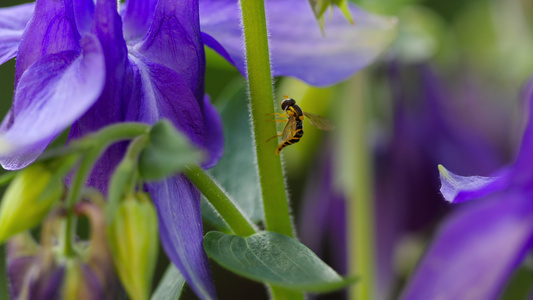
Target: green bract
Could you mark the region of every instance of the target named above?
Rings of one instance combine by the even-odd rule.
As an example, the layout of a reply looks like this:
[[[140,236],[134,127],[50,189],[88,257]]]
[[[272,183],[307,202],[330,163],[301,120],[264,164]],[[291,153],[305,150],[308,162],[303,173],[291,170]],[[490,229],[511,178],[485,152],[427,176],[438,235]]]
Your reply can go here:
[[[155,210],[152,204],[145,194],[139,193],[134,197],[127,199],[121,203],[111,225],[108,229],[108,235],[114,259],[114,262],[120,278],[129,296],[135,300],[148,299],[151,289],[151,282],[157,258],[158,248],[158,237],[157,218]]]
[[[142,177],[149,180],[156,180],[173,175],[182,170],[185,166],[196,163],[201,160],[203,155],[200,151],[191,146],[187,138],[174,128],[174,126],[168,121],[163,120],[155,124],[150,131],[150,140],[148,145],[141,155],[139,165],[139,169]]]
[[[14,234],[30,229],[39,224],[47,214],[54,203],[61,196],[63,189],[63,185],[60,179],[53,175],[51,171],[42,164],[35,164],[23,170],[15,177],[3,196],[0,208],[0,242],[3,242]]]
[[[293,290],[317,292],[325,292],[339,289],[355,281],[355,278],[343,278],[319,258],[308,248],[293,238],[274,232],[261,232],[247,237],[243,237],[212,231],[207,234],[204,239],[204,248],[208,256],[224,267],[240,275],[250,279]]]
[[[310,4],[317,19],[323,28],[323,20],[324,14],[329,7],[334,5],[338,6],[341,11],[345,16],[350,23],[354,23],[352,18],[350,12],[348,5],[348,0],[308,0]]]

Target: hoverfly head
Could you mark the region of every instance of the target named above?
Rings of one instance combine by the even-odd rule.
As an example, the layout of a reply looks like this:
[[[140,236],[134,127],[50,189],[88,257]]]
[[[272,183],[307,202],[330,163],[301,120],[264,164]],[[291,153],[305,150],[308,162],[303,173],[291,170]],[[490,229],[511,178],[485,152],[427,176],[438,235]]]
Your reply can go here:
[[[284,112],[287,108],[296,104],[296,101],[294,99],[290,98],[287,97],[289,96],[284,96],[285,100],[284,99],[281,103],[281,107]]]

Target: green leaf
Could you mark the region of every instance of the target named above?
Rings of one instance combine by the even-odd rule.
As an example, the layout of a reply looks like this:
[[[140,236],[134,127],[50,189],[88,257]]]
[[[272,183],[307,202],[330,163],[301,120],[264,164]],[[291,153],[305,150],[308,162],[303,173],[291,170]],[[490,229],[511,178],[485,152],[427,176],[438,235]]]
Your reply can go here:
[[[151,300],[171,300],[179,299],[183,291],[186,282],[184,277],[174,265],[170,264],[165,273],[157,288],[151,298]]]
[[[246,92],[243,81],[240,80],[233,83],[220,98],[227,99],[226,105],[219,110],[223,121],[224,127],[225,148],[224,155],[215,167],[209,170],[209,173],[235,201],[239,207],[250,220],[254,222],[259,222],[263,220],[263,211],[260,193],[259,180],[255,163],[255,152],[253,146],[252,131],[249,119],[248,104],[246,97]],[[215,226],[220,223],[220,218],[215,218],[218,214],[214,212],[208,212],[214,208],[208,206],[202,207],[204,218],[210,223]],[[227,227],[222,227],[223,232]],[[267,115],[264,120],[268,119]]]
[[[191,145],[185,136],[175,129],[173,125],[166,119],[155,124],[150,131],[150,140],[148,145],[141,155],[139,165],[141,175],[144,179],[151,180],[158,180],[175,174],[181,171],[185,166],[196,163],[202,159],[203,154]]]
[[[279,233],[265,231],[247,237],[243,237],[212,231],[207,234],[204,239],[204,248],[208,256],[224,267],[240,275],[250,279],[289,289],[316,292],[326,292],[339,289],[351,283],[355,282],[356,278],[343,278],[319,258],[307,247],[294,239]]]

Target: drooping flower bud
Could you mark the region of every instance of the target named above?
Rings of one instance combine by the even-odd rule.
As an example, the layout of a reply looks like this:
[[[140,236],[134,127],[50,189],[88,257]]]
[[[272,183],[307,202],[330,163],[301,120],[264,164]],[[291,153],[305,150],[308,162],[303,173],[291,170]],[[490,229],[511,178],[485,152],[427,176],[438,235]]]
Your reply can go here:
[[[60,299],[60,293],[61,285],[64,275],[64,268],[57,265],[54,256],[53,248],[54,232],[59,223],[62,212],[56,209],[47,219],[43,224],[41,232],[41,245],[38,245],[27,231],[16,235],[9,240],[7,246],[7,273],[10,285],[9,287],[11,299],[23,300],[28,299]]]
[[[44,218],[56,200],[61,196],[63,189],[63,185],[60,179],[53,174],[51,170],[47,168],[42,164],[34,164],[23,170],[15,177],[5,192],[0,205],[0,243],[15,234],[32,228],[40,223]]]
[[[158,246],[158,239],[157,216],[153,205],[144,193],[139,193],[132,197],[128,198],[121,203],[111,225],[108,230],[108,234],[113,253],[115,265],[121,280],[129,296],[135,300],[148,299],[151,288],[151,282],[157,258]]]
[[[12,299],[22,300],[31,299],[62,300],[75,299],[88,300],[115,299],[114,289],[116,282],[109,249],[106,240],[104,218],[100,208],[93,204],[87,203],[80,203],[75,208],[76,213],[88,216],[91,226],[91,237],[88,251],[76,251],[67,256],[63,253],[64,243],[60,242],[63,233],[61,229],[65,224],[65,217],[64,210],[54,210],[43,224],[41,235],[41,243],[38,247],[27,231],[11,238],[8,243],[8,275],[10,283],[10,293]],[[74,249],[82,249],[81,245],[75,244]]]

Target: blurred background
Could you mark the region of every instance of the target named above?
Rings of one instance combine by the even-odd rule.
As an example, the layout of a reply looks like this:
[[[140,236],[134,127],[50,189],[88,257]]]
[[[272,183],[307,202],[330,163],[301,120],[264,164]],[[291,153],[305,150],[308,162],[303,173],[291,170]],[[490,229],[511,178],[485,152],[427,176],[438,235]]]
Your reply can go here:
[[[526,121],[524,96],[533,68],[533,0],[359,0],[354,2],[374,13],[398,17],[398,33],[395,41],[376,63],[339,85],[330,87],[311,87],[290,77],[275,79],[277,101],[281,102],[283,94],[295,99],[304,111],[328,117],[338,126],[333,132],[323,133],[305,122],[305,136],[300,142],[283,150],[285,167],[294,221],[298,228],[299,238],[341,274],[348,272],[348,258],[350,251],[347,225],[354,216],[346,203],[362,189],[373,205],[376,276],[376,299],[393,299],[397,297],[440,222],[452,211],[461,209],[461,205],[453,207],[445,203],[439,192],[438,163],[460,175],[488,175],[513,160]],[[248,181],[240,181],[239,186],[226,188],[241,196],[246,211],[257,220],[261,219],[262,210],[257,201],[258,191],[250,187],[255,179],[247,109],[245,84],[241,75],[215,53],[207,49],[206,91],[221,113],[224,121],[226,140],[226,157],[211,172],[223,185],[231,184],[230,175],[248,169]],[[238,278],[212,263],[218,293],[221,299],[267,299],[263,285]],[[13,59],[0,67],[0,111],[4,116],[11,104],[15,63]],[[531,286],[530,274],[520,269],[505,291],[504,299],[522,299]],[[206,209],[206,230],[224,226]],[[0,299],[7,299],[6,278],[0,275]],[[322,299],[343,299],[347,295],[344,291],[318,297]],[[162,257],[155,282],[161,277],[168,261]],[[3,0],[0,6],[5,7],[29,1]],[[194,299],[193,292],[185,291],[185,298]]]

